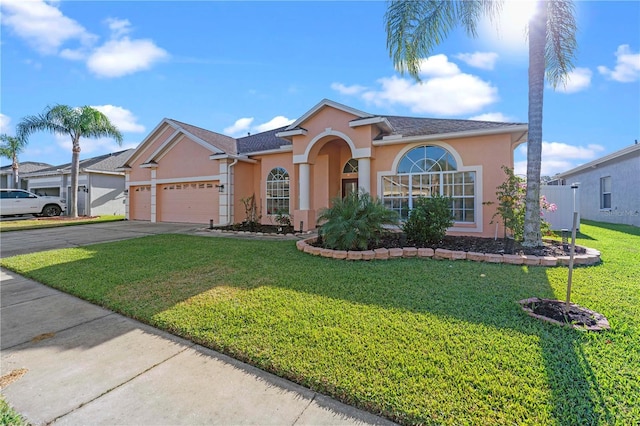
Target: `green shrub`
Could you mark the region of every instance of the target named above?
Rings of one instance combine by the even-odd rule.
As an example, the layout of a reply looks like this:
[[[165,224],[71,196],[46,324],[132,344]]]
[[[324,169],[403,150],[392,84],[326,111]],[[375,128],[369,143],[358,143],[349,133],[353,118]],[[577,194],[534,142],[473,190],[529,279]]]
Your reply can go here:
[[[420,197],[415,200],[408,219],[403,226],[403,230],[405,233],[408,241],[420,247],[435,244],[442,240],[446,233],[446,229],[453,224],[453,219],[451,211],[451,198],[437,194],[431,197]]]
[[[353,192],[344,198],[338,197],[332,200],[332,207],[321,210],[318,220],[319,223],[323,222],[320,231],[324,248],[340,250],[365,250],[377,244],[385,232],[384,225],[397,225],[398,221],[397,213],[387,209],[379,199],[371,197],[367,192]]]

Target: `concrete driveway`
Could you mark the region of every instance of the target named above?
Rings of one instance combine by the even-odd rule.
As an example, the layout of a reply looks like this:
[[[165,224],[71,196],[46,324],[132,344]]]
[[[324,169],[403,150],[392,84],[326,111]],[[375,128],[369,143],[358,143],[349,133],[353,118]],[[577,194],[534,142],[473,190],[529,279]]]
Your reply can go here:
[[[60,248],[76,247],[95,243],[128,239],[149,235],[169,233],[191,233],[206,227],[205,225],[173,223],[154,223],[135,221],[120,221],[94,224],[7,232],[0,233],[0,258],[16,255]]]

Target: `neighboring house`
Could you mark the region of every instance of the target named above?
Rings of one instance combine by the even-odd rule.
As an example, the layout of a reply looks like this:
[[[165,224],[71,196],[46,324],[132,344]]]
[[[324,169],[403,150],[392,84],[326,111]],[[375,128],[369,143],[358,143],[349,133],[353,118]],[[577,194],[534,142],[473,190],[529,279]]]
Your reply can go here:
[[[52,167],[52,165],[46,163],[32,162],[25,162],[23,163],[19,163],[18,176],[19,180],[18,189],[27,189],[28,184],[26,179],[24,179],[23,175],[29,173]],[[0,168],[0,188],[14,188],[15,186],[12,165],[10,164]]]
[[[578,205],[581,218],[596,221],[640,226],[640,144],[637,143],[628,147],[565,172],[556,175],[549,184],[558,185],[571,185],[575,182],[579,184],[578,190],[580,194]]]
[[[329,100],[323,100],[289,126],[236,139],[171,119],[164,119],[139,145],[124,166],[128,194],[127,215],[129,219],[156,222],[181,222],[227,224],[245,221],[243,198],[255,195],[262,223],[273,223],[277,212],[289,213],[296,229],[313,230],[320,210],[330,205],[330,200],[360,188],[382,199],[385,205],[406,218],[417,196],[439,193],[453,197],[452,210],[455,222],[448,232],[493,237],[497,228],[490,224],[496,206],[482,203],[496,200],[496,187],[506,179],[501,166],[513,167],[513,150],[527,138],[527,124],[372,115]]]
[[[82,160],[79,164],[78,191],[78,214],[87,216],[108,215],[125,215],[125,177],[123,172],[119,169],[134,151],[130,149]],[[71,165],[70,163],[59,166],[53,166],[26,174],[22,177],[28,182],[27,189],[39,195],[59,196],[69,200],[67,195],[71,184]]]

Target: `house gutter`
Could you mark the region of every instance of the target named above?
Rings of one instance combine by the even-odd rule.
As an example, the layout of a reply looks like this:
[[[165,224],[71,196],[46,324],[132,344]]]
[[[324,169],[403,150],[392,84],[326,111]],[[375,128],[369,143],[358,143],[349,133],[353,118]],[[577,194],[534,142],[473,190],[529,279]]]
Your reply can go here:
[[[468,137],[486,136],[496,134],[514,133],[523,132],[519,139],[522,139],[528,130],[528,125],[524,124],[509,127],[458,132],[444,133],[429,135],[421,135],[404,137],[401,135],[394,135],[384,136],[382,140],[374,140],[371,145],[378,146],[391,145],[403,143],[420,142],[426,141],[443,140]]]

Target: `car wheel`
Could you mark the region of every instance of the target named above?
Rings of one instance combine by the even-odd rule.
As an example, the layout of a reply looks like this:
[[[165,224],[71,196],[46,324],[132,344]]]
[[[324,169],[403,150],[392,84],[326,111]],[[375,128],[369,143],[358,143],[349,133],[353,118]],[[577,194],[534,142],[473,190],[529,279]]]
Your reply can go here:
[[[55,205],[48,205],[43,208],[42,215],[47,217],[58,216],[61,214],[61,209],[59,206]]]

